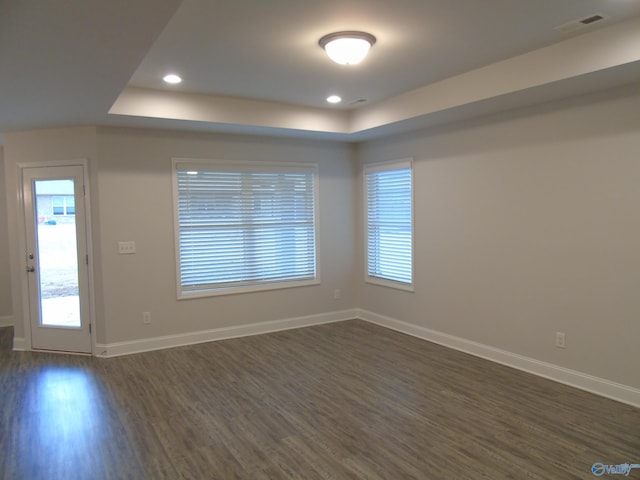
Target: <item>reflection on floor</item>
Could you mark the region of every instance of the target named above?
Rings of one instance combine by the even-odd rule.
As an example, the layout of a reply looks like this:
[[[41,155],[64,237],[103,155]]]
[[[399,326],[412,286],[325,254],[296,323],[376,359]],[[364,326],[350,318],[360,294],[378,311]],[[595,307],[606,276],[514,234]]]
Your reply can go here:
[[[114,417],[108,391],[100,377],[91,367],[93,359],[85,357],[25,352],[10,352],[10,328],[2,328],[0,332],[0,384],[2,406],[0,436],[0,479],[81,479],[144,478],[130,443],[118,418]]]

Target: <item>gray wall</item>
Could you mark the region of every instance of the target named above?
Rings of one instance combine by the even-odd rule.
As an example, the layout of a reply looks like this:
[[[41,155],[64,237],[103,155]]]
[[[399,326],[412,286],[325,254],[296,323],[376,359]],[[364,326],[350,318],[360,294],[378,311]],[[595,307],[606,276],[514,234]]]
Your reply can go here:
[[[91,210],[97,343],[106,344],[307,316],[349,309],[355,306],[354,248],[355,218],[354,178],[357,172],[352,148],[346,144],[226,135],[213,135],[131,129],[93,128],[69,128],[7,134],[5,143],[11,165],[84,158],[89,160],[91,199]],[[208,158],[212,159],[318,163],[319,172],[319,269],[322,281],[320,285],[287,289],[177,301],[171,166],[172,157]],[[16,336],[24,338],[24,286],[19,272],[20,260],[15,257],[14,301],[18,306]],[[18,185],[10,181],[9,210],[14,218],[13,225],[19,218],[19,208],[15,199]],[[136,241],[137,254],[133,255],[117,255],[118,241]],[[12,251],[19,252],[19,233],[17,227],[11,229]],[[143,325],[142,311],[151,312],[152,324]],[[341,299],[334,300],[333,289],[341,289]]]
[[[11,297],[11,288],[9,258],[8,232],[8,226],[5,185],[4,148],[0,145],[0,200],[0,232],[0,326],[9,325],[13,323],[12,315],[13,313]]]
[[[640,92],[636,86],[441,128],[368,142],[357,148],[361,163],[408,157],[415,158],[415,294],[363,284],[357,302],[362,309],[416,325],[634,387],[640,387],[637,347],[640,337],[640,122]],[[566,350],[554,348],[556,331],[566,332]],[[363,271],[364,249],[360,249],[358,270]]]
[[[99,168],[98,175],[102,284],[104,306],[102,324],[107,328],[103,339],[109,343],[291,318],[347,309],[355,306],[355,279],[353,275],[355,203],[353,179],[356,169],[352,148],[342,144],[249,137],[205,135],[150,131],[100,129],[98,133]],[[290,162],[315,162],[319,168],[319,217],[320,233],[319,250],[321,285],[298,288],[176,301],[176,275],[171,166],[171,157]],[[117,242],[130,239],[136,242],[137,254],[127,256],[117,255]],[[143,325],[141,319],[142,311],[150,311],[153,319],[150,326]],[[341,300],[334,300],[333,292],[337,288],[342,290]]]
[[[20,163],[88,158],[90,165],[95,282],[98,343],[112,343],[338,311],[356,307],[450,335],[637,388],[640,384],[637,354],[640,335],[640,215],[640,93],[637,87],[629,87],[425,131],[364,142],[355,149],[339,143],[112,128],[74,128],[6,134],[5,159],[9,173]],[[320,256],[321,286],[177,301],[171,183],[171,158],[175,157],[317,162],[320,169]],[[363,283],[362,180],[359,175],[363,163],[415,157],[415,294]],[[9,237],[12,267],[13,307],[17,337],[24,336],[17,221],[18,215],[16,178],[7,180]],[[139,253],[129,256],[117,255],[117,241],[134,239]],[[566,332],[567,349],[554,348],[555,331]],[[142,311],[152,312],[152,325],[144,326],[141,320]],[[342,289],[342,299],[334,300],[333,289]]]

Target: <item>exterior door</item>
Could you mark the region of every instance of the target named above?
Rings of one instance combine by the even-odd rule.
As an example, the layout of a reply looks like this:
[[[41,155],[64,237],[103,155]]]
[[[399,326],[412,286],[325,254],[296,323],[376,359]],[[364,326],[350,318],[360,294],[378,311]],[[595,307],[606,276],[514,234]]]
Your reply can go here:
[[[32,348],[37,349],[84,353],[92,353],[90,322],[87,229],[85,210],[84,166],[76,166],[23,168],[23,193],[26,235],[26,274],[28,279],[29,309]]]

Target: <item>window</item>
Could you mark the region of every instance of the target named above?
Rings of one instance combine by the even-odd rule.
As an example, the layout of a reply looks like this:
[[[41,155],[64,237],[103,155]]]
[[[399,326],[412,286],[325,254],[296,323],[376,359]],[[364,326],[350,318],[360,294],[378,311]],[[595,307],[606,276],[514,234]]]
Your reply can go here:
[[[174,172],[177,227],[176,231],[179,297],[189,297],[318,283],[316,263],[316,187],[317,167],[313,165],[236,162],[202,162],[174,159]]]
[[[386,163],[366,166],[364,171],[365,177],[366,201],[367,281],[412,290],[412,242],[413,233],[412,220],[412,161],[408,159]]]
[[[75,200],[73,196],[68,196],[52,196],[52,203],[53,215],[59,216],[66,215],[75,215]]]

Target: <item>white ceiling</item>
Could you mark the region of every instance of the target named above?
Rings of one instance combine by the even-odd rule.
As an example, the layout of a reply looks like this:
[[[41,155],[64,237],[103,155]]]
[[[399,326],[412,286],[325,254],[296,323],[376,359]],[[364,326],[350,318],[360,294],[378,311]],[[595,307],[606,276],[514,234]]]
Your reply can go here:
[[[0,0],[0,132],[69,125],[134,125],[214,131],[239,131],[296,135],[319,135],[348,140],[411,128],[638,81],[640,69],[640,0],[243,0],[8,0]],[[378,37],[364,63],[352,67],[333,64],[316,43],[321,35],[340,30],[364,30]],[[554,27],[597,13],[607,19],[573,33],[560,33]],[[178,86],[166,86],[160,78],[168,72],[179,73],[185,80]],[[324,99],[335,92],[345,100],[340,106],[329,106]]]

